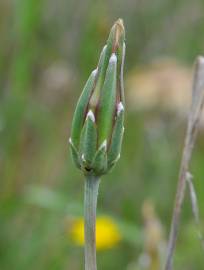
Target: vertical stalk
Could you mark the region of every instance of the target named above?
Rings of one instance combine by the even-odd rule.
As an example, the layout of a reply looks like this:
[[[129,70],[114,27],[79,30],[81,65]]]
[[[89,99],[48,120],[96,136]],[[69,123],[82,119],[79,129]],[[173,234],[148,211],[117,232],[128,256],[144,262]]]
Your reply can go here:
[[[85,270],[97,270],[96,259],[96,228],[95,230],[96,224],[96,212],[97,202],[98,190],[100,181],[99,177],[93,176],[94,175],[90,175],[86,177],[85,182],[84,204],[84,217],[85,245]]]
[[[189,113],[187,129],[186,136],[180,169],[180,172],[178,182],[174,208],[173,213],[172,219],[169,239],[167,251],[167,257],[165,266],[165,270],[172,270],[172,264],[173,254],[175,249],[178,232],[181,215],[181,211],[185,193],[186,187],[187,178],[189,173],[189,167],[192,155],[193,148],[195,143],[199,124],[199,120],[204,102],[204,57],[200,56],[197,59],[194,73],[194,77],[192,89],[192,99],[191,108]]]

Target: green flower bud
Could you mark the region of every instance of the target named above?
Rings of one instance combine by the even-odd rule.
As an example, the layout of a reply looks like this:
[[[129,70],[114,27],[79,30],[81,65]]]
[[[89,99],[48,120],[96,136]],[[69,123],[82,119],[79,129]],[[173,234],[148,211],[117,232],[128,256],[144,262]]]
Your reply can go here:
[[[123,125],[124,121],[124,97],[123,74],[123,70],[125,54],[125,33],[123,23],[120,18],[113,26],[111,30],[106,44],[101,53],[97,69],[92,72],[84,88],[77,104],[73,119],[71,133],[71,137],[69,141],[73,160],[77,167],[81,169],[86,174],[92,174],[98,176],[107,173],[116,163],[120,156],[122,141],[124,129]]]

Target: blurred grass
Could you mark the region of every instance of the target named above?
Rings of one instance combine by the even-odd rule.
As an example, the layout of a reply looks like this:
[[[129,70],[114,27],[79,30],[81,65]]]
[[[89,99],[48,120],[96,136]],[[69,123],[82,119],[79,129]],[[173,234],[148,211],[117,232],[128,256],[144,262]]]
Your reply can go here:
[[[0,180],[0,269],[6,270],[43,269],[83,269],[83,250],[75,246],[67,236],[66,219],[82,213],[83,191],[83,178],[73,165],[70,159],[67,142],[73,109],[88,73],[95,67],[99,52],[102,47],[110,26],[117,17],[123,17],[126,25],[127,33],[127,49],[126,74],[132,67],[149,62],[160,56],[173,56],[190,66],[196,55],[203,53],[203,24],[204,4],[202,0],[190,1],[157,0],[153,2],[146,1],[105,1],[101,2],[85,1],[39,1],[29,0],[9,1],[3,0],[0,4],[0,35],[1,39],[0,54]],[[127,112],[125,137],[121,159],[113,172],[103,178],[99,198],[99,213],[112,215],[121,227],[123,232],[123,242],[111,250],[100,252],[98,259],[99,269],[126,269],[132,261],[136,261],[143,249],[143,224],[141,209],[144,199],[151,198],[155,202],[156,210],[165,230],[168,231],[170,222],[176,183],[186,124],[175,115],[160,110],[143,112],[135,110]],[[203,261],[199,243],[197,239],[189,203],[187,199],[184,209],[181,233],[176,254],[176,269],[202,269]],[[202,180],[204,174],[203,159],[204,147],[201,129],[193,160],[192,167],[201,213],[201,220],[203,220],[204,198],[204,184]],[[62,67],[63,63],[67,64],[66,74],[70,74],[70,83],[53,87],[53,81],[58,81],[58,77],[54,78],[47,72],[50,67]]]

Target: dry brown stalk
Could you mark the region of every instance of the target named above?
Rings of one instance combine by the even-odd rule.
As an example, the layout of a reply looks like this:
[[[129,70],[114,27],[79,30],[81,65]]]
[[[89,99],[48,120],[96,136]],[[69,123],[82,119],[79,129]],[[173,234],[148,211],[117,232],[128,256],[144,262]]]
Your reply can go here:
[[[185,141],[181,163],[177,189],[174,208],[169,239],[167,251],[167,257],[166,261],[165,270],[172,270],[172,261],[173,255],[175,248],[178,231],[180,220],[182,203],[184,198],[187,180],[189,173],[189,167],[191,159],[192,153],[196,138],[198,129],[199,121],[200,116],[204,101],[204,57],[200,56],[197,59],[194,74],[192,89],[192,101],[188,119],[187,129],[186,134]]]

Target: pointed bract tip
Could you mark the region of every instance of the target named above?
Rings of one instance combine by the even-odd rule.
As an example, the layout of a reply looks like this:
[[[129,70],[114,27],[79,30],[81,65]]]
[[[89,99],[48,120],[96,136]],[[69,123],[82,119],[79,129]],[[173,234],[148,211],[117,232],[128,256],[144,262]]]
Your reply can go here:
[[[92,111],[93,110],[89,110],[89,112],[87,114],[87,120],[89,117],[91,121],[94,122],[95,122],[95,117]]]
[[[204,65],[204,57],[200,55],[197,57],[197,61],[199,65]]]
[[[70,137],[68,141],[69,143],[69,144],[73,145],[73,143],[71,137]]]
[[[108,45],[105,45],[102,50],[102,53],[106,50],[107,46]]]
[[[106,150],[107,146],[107,140],[104,140],[100,147],[100,149],[105,148]]]
[[[117,57],[115,53],[112,53],[112,54],[109,61],[111,63],[116,63],[117,61]]]
[[[96,76],[97,72],[98,72],[98,68],[94,69],[92,72],[92,76]]]
[[[117,48],[120,39],[123,38],[124,40],[125,36],[125,30],[124,26],[123,21],[122,19],[118,19],[115,23],[113,27],[114,30],[115,28],[115,44]]]
[[[123,27],[124,27],[123,19],[121,18],[120,18],[114,23],[119,25]]]
[[[119,115],[123,110],[124,112],[124,107],[121,101],[119,104],[118,102],[117,109],[117,115]]]
[[[120,34],[124,32],[125,31],[124,26],[123,19],[119,18],[114,24],[114,25],[119,33]]]
[[[82,154],[81,158],[83,162],[86,162],[84,154]]]

